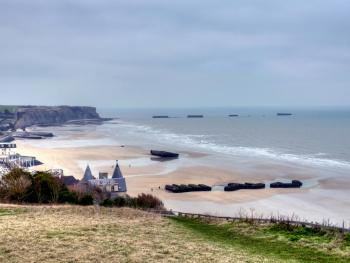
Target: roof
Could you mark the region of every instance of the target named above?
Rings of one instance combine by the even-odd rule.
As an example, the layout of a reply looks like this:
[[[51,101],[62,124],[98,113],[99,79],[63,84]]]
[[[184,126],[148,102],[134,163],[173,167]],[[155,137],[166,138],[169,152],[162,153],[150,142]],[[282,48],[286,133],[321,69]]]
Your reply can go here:
[[[82,181],[85,181],[86,182],[93,179],[95,178],[93,176],[90,168],[89,165],[87,165],[84,175],[82,179]]]
[[[68,185],[73,185],[79,182],[79,180],[78,180],[73,176],[62,176],[61,179],[65,185],[70,186]]]
[[[116,164],[112,177],[114,179],[119,178],[123,178],[123,177],[122,173],[118,164],[118,160],[117,159]]]

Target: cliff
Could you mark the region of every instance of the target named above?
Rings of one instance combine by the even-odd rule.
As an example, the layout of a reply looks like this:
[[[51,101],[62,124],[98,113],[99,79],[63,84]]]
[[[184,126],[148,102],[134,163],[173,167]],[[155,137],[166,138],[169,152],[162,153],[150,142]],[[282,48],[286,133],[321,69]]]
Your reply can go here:
[[[16,109],[15,115],[15,119],[14,128],[23,128],[28,127],[34,125],[58,125],[63,124],[69,121],[76,120],[84,120],[89,119],[98,120],[102,120],[94,107],[64,106],[57,106],[53,107],[45,106],[21,106]]]

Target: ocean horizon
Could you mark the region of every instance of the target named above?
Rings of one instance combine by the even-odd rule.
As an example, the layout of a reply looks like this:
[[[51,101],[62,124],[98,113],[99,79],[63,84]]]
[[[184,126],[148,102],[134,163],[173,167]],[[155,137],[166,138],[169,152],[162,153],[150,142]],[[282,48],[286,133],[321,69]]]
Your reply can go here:
[[[188,150],[214,153],[234,158],[249,158],[262,159],[280,162],[284,162],[322,169],[330,169],[336,172],[350,171],[350,108],[339,108],[285,109],[266,107],[257,108],[239,107],[235,108],[155,109],[97,109],[102,117],[118,117],[118,136],[120,140],[140,146],[151,147],[161,147],[171,150]],[[190,114],[202,114],[204,118],[186,118]],[[166,115],[170,118],[153,119],[153,115]],[[277,112],[292,113],[292,116],[277,116]],[[230,114],[237,114],[237,117],[229,117]],[[108,129],[112,127],[104,127]]]

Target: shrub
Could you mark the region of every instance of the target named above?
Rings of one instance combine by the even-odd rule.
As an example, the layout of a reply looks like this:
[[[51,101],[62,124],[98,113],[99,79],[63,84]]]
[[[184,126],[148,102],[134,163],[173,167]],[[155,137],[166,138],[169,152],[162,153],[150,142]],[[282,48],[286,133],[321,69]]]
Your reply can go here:
[[[136,207],[137,205],[136,199],[131,197],[127,195],[125,197],[125,206],[130,207]]]
[[[93,204],[93,200],[94,200],[91,194],[86,194],[82,196],[79,200],[78,204],[81,205],[86,206],[91,205]]]
[[[76,192],[72,191],[70,191],[65,185],[61,191],[60,191],[59,195],[58,202],[63,203],[77,204],[78,202],[78,196]]]
[[[275,234],[279,234],[285,237],[289,240],[293,242],[299,241],[299,240],[307,238],[318,238],[318,239],[322,238],[322,240],[329,240],[330,237],[326,234],[330,232],[325,230],[318,227],[309,227],[302,225],[293,225],[287,222],[279,222],[281,223],[276,223],[269,227],[268,231],[272,232]]]
[[[298,241],[302,238],[301,237],[296,235],[291,235],[289,238],[289,240],[293,242]]]
[[[127,195],[123,196],[119,196],[117,197],[113,200],[107,198],[102,203],[101,201],[100,205],[105,206],[112,207],[110,206],[123,207],[141,208],[148,209],[164,209],[163,202],[162,204],[161,200],[156,197],[149,194],[142,194],[135,198],[134,198]]]
[[[107,199],[103,200],[100,204],[102,206],[108,207],[112,207],[114,204],[113,200],[109,199]]]
[[[63,186],[62,182],[56,177],[55,177],[49,173],[43,172],[37,172],[34,176],[33,186],[36,194],[37,200],[37,202],[42,203],[57,203],[57,202],[59,198],[59,194]]]
[[[15,168],[7,174],[3,176],[0,185],[0,194],[2,199],[9,201],[14,201],[21,202],[26,200],[30,194],[32,183],[32,178],[31,174],[19,168]]]
[[[143,193],[140,195],[136,198],[136,205],[137,207],[153,209],[163,209],[164,207],[164,206],[161,200],[158,198],[150,194],[146,194]]]
[[[124,197],[120,196],[119,196],[115,198],[114,201],[113,200],[115,206],[120,207],[126,206],[126,201]]]
[[[344,239],[346,243],[346,244],[350,246],[350,233],[346,233],[344,237]]]

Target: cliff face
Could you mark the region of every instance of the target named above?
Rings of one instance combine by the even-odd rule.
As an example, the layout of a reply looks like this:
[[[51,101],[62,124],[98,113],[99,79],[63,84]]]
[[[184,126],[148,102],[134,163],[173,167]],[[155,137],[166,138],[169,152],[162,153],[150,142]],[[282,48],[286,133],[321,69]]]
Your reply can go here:
[[[28,107],[19,107],[15,113],[16,119],[15,124],[15,128],[23,128],[28,127],[34,125],[55,125],[62,124],[68,121],[74,120],[95,119],[100,119],[99,115],[94,107],[85,107],[59,106],[55,107],[37,106],[30,106]]]

